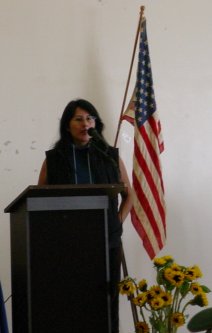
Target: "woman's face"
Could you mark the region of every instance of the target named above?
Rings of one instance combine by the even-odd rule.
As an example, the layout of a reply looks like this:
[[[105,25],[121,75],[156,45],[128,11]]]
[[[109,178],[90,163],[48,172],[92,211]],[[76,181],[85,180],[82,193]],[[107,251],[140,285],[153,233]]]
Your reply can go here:
[[[68,129],[72,137],[74,144],[80,146],[84,145],[88,143],[91,137],[88,134],[88,129],[91,127],[95,128],[95,117],[91,116],[88,112],[84,110],[79,107],[77,107],[74,115],[72,119],[70,120]]]

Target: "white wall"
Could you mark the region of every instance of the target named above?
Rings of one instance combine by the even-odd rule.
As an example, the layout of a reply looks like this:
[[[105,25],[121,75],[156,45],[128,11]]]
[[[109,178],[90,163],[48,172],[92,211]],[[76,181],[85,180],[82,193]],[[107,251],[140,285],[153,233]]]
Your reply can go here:
[[[211,246],[212,216],[211,210],[212,186],[212,151],[210,147],[212,117],[211,113],[212,95],[212,23],[211,18],[212,4],[211,0],[198,1],[194,0],[146,0],[142,2],[135,0],[38,0],[34,1],[22,0],[0,0],[0,38],[1,42],[0,69],[0,193],[1,197],[0,238],[0,276],[4,291],[5,298],[11,293],[10,280],[10,251],[9,216],[3,213],[4,208],[29,184],[36,184],[40,166],[44,157],[44,152],[57,139],[58,119],[69,100],[78,97],[83,97],[94,103],[99,110],[106,124],[105,136],[113,145],[124,93],[138,20],[140,6],[145,5],[155,92],[162,125],[166,149],[162,156],[162,161],[166,193],[168,236],[167,243],[160,255],[169,254],[173,255],[179,263],[187,265],[198,264],[204,273],[203,282],[212,288]],[[152,264],[145,252],[136,233],[128,220],[125,225],[123,239],[129,272],[133,277],[153,279]],[[132,131],[129,124],[123,124],[119,145],[130,175],[131,171]],[[130,308],[125,298],[121,298],[121,333],[133,332]],[[9,300],[7,304],[8,317],[11,325],[11,308]]]

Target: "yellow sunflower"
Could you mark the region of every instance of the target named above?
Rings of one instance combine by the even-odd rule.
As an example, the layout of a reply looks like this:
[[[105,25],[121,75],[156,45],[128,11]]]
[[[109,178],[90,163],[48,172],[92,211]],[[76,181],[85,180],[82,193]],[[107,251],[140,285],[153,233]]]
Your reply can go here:
[[[194,265],[195,266],[189,267],[187,268],[185,272],[185,277],[190,281],[196,280],[197,279],[201,277],[202,277],[202,273],[198,266]]]
[[[137,322],[136,325],[136,333],[149,333],[150,331],[148,326],[147,323],[143,322]]]
[[[138,306],[143,306],[147,301],[147,293],[146,292],[138,294],[138,296],[134,298],[133,299],[133,303]]]
[[[154,261],[153,260],[155,266],[159,267],[163,266],[168,262],[173,260],[172,257],[167,255],[168,256],[164,256],[159,258],[155,258]]]
[[[138,289],[141,291],[146,291],[147,289],[147,281],[145,279],[141,279],[143,280],[139,281],[138,285]]]
[[[173,285],[177,287],[179,287],[183,284],[184,280],[184,276],[185,277],[183,272],[181,271],[177,271],[170,269],[172,268],[167,268],[166,270],[165,268],[164,274],[164,278]]]
[[[171,294],[167,292],[163,292],[160,296],[164,302],[164,306],[168,306],[172,304],[172,296]]]
[[[122,295],[126,295],[128,296],[132,295],[135,291],[135,287],[134,283],[130,280],[124,280],[119,283],[119,290]]]
[[[191,283],[190,288],[191,293],[194,295],[196,295],[203,292],[202,287],[198,284],[200,283]]]
[[[158,310],[164,307],[164,302],[162,298],[160,297],[156,297],[152,299],[149,303],[152,309],[154,310]]]
[[[192,305],[199,305],[201,307],[207,306],[208,304],[208,300],[206,294],[202,292],[202,293],[197,294],[194,299],[189,303]]]
[[[175,312],[177,313],[173,313],[172,316],[171,320],[174,326],[175,325],[177,327],[179,327],[185,324],[185,318],[183,314],[179,312]]]
[[[149,290],[149,291],[153,297],[158,296],[160,296],[163,292],[162,288],[160,286],[156,285],[157,286],[152,286]]]
[[[175,263],[174,263],[169,267],[174,271],[182,271],[181,267],[177,264]]]

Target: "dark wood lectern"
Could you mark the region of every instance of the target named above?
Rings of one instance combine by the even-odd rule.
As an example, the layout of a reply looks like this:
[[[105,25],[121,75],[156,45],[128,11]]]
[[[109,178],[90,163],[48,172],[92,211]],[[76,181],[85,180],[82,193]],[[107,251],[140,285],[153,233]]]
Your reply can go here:
[[[117,194],[125,188],[121,185],[100,185],[36,186],[30,186],[17,197],[4,211],[10,213],[11,237],[12,300],[13,333],[100,333],[111,333],[111,327],[109,281],[109,266],[107,216],[108,198]]]

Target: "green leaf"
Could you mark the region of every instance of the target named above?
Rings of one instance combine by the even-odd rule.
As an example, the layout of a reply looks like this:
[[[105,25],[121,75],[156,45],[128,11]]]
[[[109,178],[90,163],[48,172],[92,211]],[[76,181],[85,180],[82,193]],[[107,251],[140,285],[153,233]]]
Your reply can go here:
[[[175,290],[175,286],[170,283],[169,281],[165,281],[164,284],[166,286],[167,290],[171,292],[174,288]]]
[[[164,283],[163,274],[163,270],[159,270],[157,273],[157,275],[156,280],[159,285],[162,285]]]
[[[190,288],[190,283],[187,281],[185,281],[180,288],[180,292],[183,297],[187,294]]]
[[[162,322],[158,322],[157,328],[158,326],[158,332],[163,333],[167,333],[167,329],[165,324]]]
[[[203,285],[201,285],[202,290],[206,293],[212,292],[211,291],[207,286]]]

